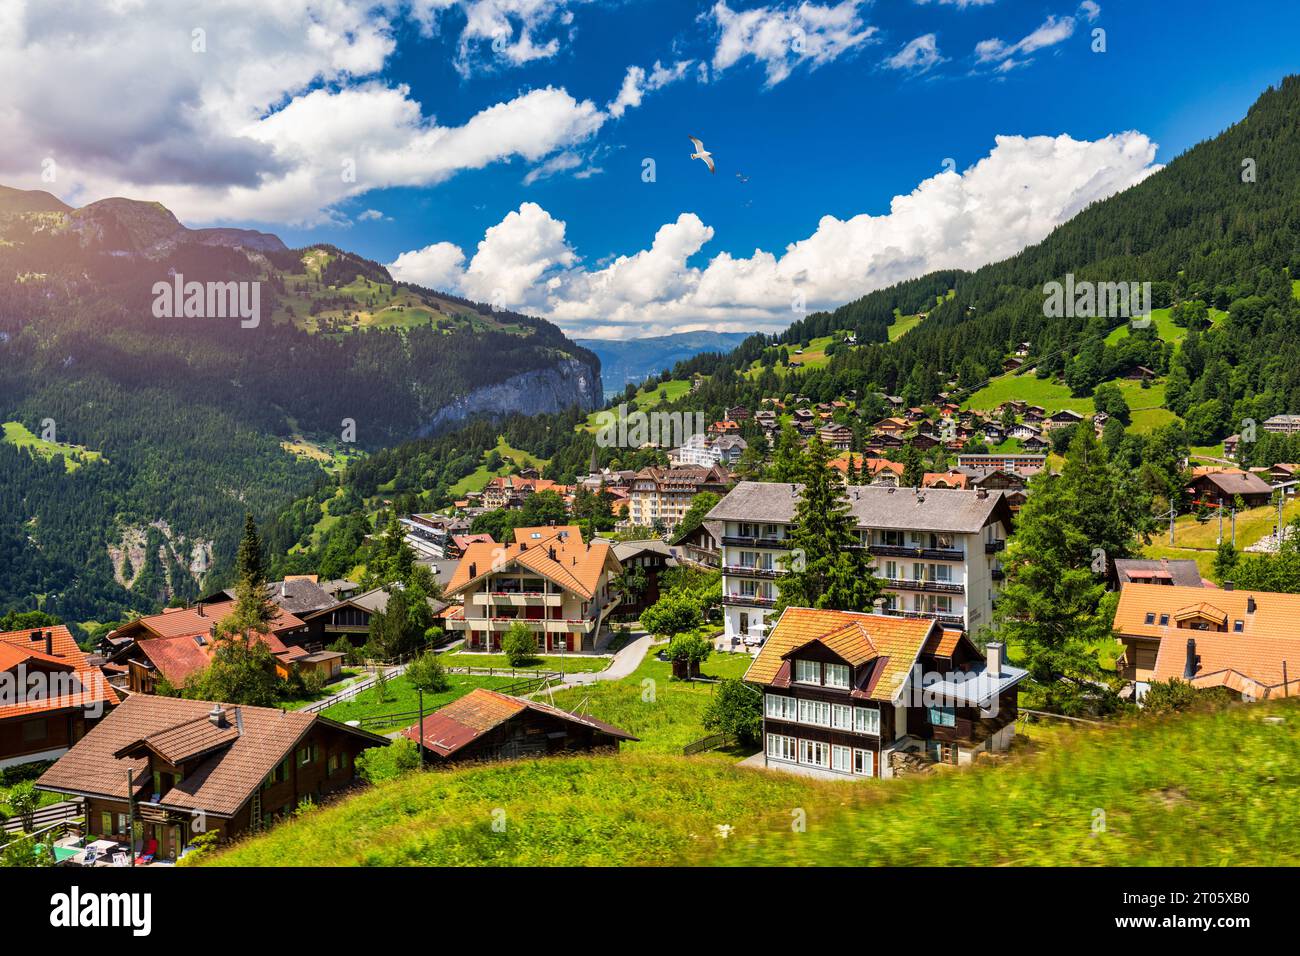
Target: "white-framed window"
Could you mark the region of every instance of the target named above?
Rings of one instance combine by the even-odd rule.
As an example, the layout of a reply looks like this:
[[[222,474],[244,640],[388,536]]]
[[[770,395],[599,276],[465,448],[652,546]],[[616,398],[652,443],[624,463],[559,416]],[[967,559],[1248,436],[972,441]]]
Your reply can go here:
[[[790,736],[774,734],[767,734],[767,755],[773,758],[792,761],[796,760],[796,739]]]
[[[853,759],[852,772],[859,775],[874,776],[874,751],[856,748],[853,751]]]
[[[820,684],[821,680],[820,670],[820,666],[817,662],[797,659],[795,661],[795,681],[801,683]]]
[[[770,718],[785,720],[796,720],[796,698],[773,694],[766,694],[766,715]]]
[[[850,672],[848,665],[828,663],[824,665],[825,671],[825,682],[827,686],[844,689],[849,688]]]
[[[832,717],[831,724],[833,728],[838,729],[848,730],[852,729],[853,708],[847,705],[832,704]]]
[[[829,767],[830,754],[828,745],[818,741],[802,740],[798,741],[799,763],[826,768]]]
[[[798,722],[818,726],[830,727],[831,723],[830,705],[825,702],[803,699],[798,699]]]
[[[845,746],[833,745],[831,749],[831,768],[836,771],[846,773],[851,772],[851,748]]]
[[[875,709],[860,707],[855,707],[853,717],[853,728],[855,732],[879,736],[880,730],[880,712]]]

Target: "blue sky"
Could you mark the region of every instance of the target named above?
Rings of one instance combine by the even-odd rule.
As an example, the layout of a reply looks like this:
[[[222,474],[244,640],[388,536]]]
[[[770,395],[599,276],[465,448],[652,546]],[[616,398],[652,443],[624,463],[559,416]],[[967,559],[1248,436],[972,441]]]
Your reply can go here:
[[[1299,67],[1300,5],[1255,2],[1174,4],[1128,0],[879,0],[875,2],[486,0],[283,0],[273,13],[237,1],[183,4],[146,0],[130,15],[91,0],[51,6],[17,0],[0,13],[1,136],[16,146],[0,163],[0,182],[51,189],[74,204],[114,195],[161,200],[191,226],[218,223],[272,229],[293,246],[329,241],[388,264],[400,276],[551,318],[575,333],[627,337],[691,328],[780,328],[802,308],[829,307],[909,275],[947,266],[973,267],[1011,254],[1094,200],[1139,181],[1175,155],[1239,118],[1264,88]],[[718,164],[716,175],[692,159],[688,135],[700,136]],[[1104,30],[1105,52],[1094,52],[1094,30]],[[655,162],[654,182],[642,181],[646,160]],[[55,159],[58,179],[41,175]],[[352,181],[336,172],[354,162]]]

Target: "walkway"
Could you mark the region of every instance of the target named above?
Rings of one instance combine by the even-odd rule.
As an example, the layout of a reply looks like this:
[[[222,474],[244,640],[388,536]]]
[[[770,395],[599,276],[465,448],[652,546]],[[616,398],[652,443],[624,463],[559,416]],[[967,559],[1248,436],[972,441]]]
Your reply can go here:
[[[568,675],[562,684],[552,685],[556,690],[589,685],[599,681],[614,681],[623,679],[631,675],[641,664],[653,643],[653,636],[643,631],[633,631],[633,639],[615,654],[610,666],[599,672],[581,672]]]
[[[297,709],[304,712],[313,713],[318,713],[339,702],[350,699],[359,693],[375,685],[377,679],[375,675],[355,681],[346,688],[336,693],[321,699],[309,703]],[[400,664],[386,668],[385,673],[387,678],[391,679],[398,676],[404,672],[407,664]]]

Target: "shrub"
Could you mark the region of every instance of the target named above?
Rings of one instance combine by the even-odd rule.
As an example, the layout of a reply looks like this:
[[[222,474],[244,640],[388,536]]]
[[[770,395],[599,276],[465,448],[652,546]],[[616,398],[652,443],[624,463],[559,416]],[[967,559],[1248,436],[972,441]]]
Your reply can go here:
[[[533,634],[526,624],[519,622],[513,623],[502,640],[502,649],[512,667],[518,667],[537,660],[537,641]]]
[[[367,749],[356,758],[356,766],[358,773],[363,779],[372,784],[385,780],[396,778],[420,767],[420,758],[419,749],[416,743],[405,737],[398,737],[387,746]]]
[[[761,738],[763,721],[760,695],[739,679],[725,679],[719,684],[702,717],[703,726],[712,731],[725,734],[741,743],[748,745],[757,745]]]
[[[448,690],[450,686],[450,680],[437,654],[431,651],[426,651],[408,666],[405,674],[410,684],[418,690],[430,693],[438,693]]]

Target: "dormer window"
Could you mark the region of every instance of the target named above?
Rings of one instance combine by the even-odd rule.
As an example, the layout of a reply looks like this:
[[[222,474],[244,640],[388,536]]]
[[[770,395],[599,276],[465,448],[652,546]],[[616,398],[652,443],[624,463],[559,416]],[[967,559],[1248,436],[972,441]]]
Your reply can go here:
[[[1169,614],[1160,614],[1160,626],[1167,626],[1169,622]]]
[[[1238,633],[1242,633],[1244,630],[1244,620],[1235,620],[1233,627],[1234,632]]]
[[[826,686],[844,689],[849,688],[850,670],[847,665],[829,663],[825,665],[825,682]]]
[[[821,684],[820,666],[819,662],[795,659],[795,679],[797,683]]]
[[[1155,618],[1156,616],[1154,612],[1148,612],[1145,617],[1145,623],[1148,625],[1153,625],[1155,622]]]

